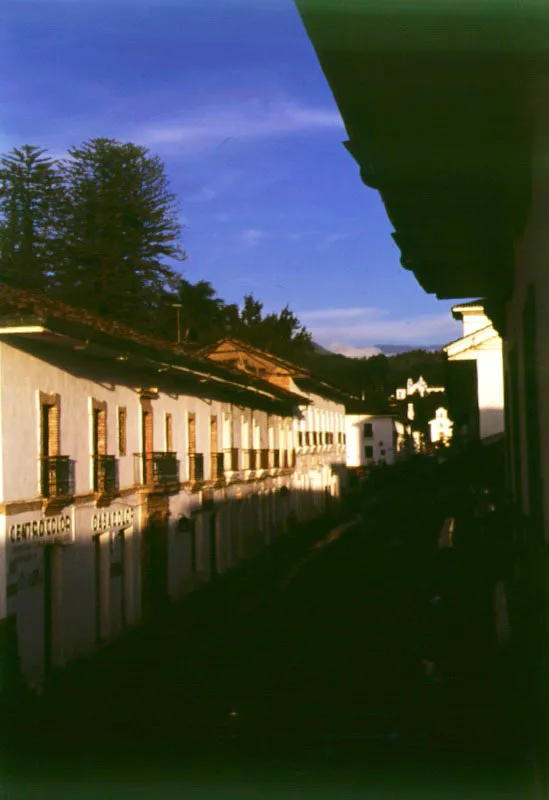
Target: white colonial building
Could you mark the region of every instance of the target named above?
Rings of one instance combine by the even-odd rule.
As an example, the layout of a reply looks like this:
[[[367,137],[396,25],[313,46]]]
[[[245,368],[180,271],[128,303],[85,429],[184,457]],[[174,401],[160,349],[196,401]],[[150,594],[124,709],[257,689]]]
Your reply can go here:
[[[324,510],[328,496],[339,496],[344,458],[344,406],[326,395],[338,393],[303,373],[300,378],[245,372],[211,358],[191,356],[183,349],[45,299],[3,287],[0,298],[0,623],[15,633],[10,646],[28,685],[40,687],[53,669],[89,654],[128,628],[153,617],[158,610],[268,545],[292,521],[309,519]],[[260,354],[273,373],[279,369],[276,359]]]
[[[443,348],[450,362],[463,361],[475,361],[476,365],[479,436],[483,439],[504,433],[504,390],[503,367],[503,343],[492,322],[485,313],[482,300],[457,305],[452,308],[453,317],[463,322],[463,334],[461,338],[448,344]]]
[[[346,419],[347,465],[350,469],[354,469],[375,464],[394,464],[399,454],[397,422],[392,415],[354,414],[347,414]]]
[[[316,513],[326,494],[337,498],[345,483],[346,469],[345,400],[349,399],[347,394],[326,383],[323,379],[313,375],[307,370],[239,341],[227,338],[200,352],[218,363],[227,365],[247,375],[259,376],[271,385],[291,395],[298,403],[291,424],[281,435],[292,440],[295,450],[295,460],[294,487],[303,498],[302,516],[307,514],[305,503],[312,502],[312,513]],[[250,440],[250,431],[245,429],[243,435],[256,449],[262,440],[259,432]],[[265,443],[271,442],[273,434],[269,433]]]
[[[409,377],[405,387],[399,387],[390,398],[390,403],[392,407],[399,410],[399,421],[396,427],[396,452],[420,453],[425,451],[432,444],[441,440],[441,435],[446,443],[452,436],[453,424],[448,415],[448,410],[443,406],[446,390],[445,386],[430,386],[422,375],[415,381]],[[436,414],[433,418],[426,417],[425,413]]]
[[[445,445],[449,445],[453,432],[453,421],[449,418],[447,409],[443,407],[438,407],[434,418],[429,421],[430,435],[430,440],[432,444],[441,443]]]

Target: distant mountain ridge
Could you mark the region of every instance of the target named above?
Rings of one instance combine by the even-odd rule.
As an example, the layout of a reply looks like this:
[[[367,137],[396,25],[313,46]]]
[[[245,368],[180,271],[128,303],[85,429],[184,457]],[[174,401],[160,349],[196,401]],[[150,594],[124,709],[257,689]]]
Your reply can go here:
[[[352,345],[342,345],[335,343],[326,348],[313,341],[313,346],[317,354],[322,355],[331,355],[338,354],[350,358],[368,358],[377,355],[381,355],[390,356],[417,350],[424,350],[428,352],[435,352],[441,350],[442,345],[420,345],[378,344],[370,346],[365,346],[361,347]]]
[[[441,350],[443,345],[438,344],[434,345],[409,345],[387,344],[378,344],[374,346],[380,350],[386,355],[390,355],[418,350],[424,350],[430,352]]]

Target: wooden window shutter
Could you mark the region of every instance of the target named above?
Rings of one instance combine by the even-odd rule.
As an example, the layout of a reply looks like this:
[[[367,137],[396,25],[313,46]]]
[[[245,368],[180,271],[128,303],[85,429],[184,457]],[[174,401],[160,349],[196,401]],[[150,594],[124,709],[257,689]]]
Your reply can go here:
[[[119,407],[118,412],[118,450],[120,456],[125,456],[127,453],[127,411],[126,407]]]
[[[165,425],[166,447],[166,452],[173,452],[173,437],[172,414],[170,413],[166,413],[165,421]]]
[[[210,418],[210,452],[215,454],[218,450],[218,437],[217,416],[213,414]]]
[[[188,413],[188,451],[190,455],[196,453],[196,415],[193,413]]]
[[[143,452],[150,455],[153,451],[154,437],[152,402],[148,399],[144,399],[141,401],[142,409],[142,426],[143,448]]]
[[[48,394],[40,392],[40,399],[41,417],[40,421],[41,425],[40,430],[40,453],[41,457],[45,457],[49,456],[54,457],[60,455],[61,450],[60,431],[60,394]]]
[[[106,455],[107,451],[107,403],[104,401],[98,401],[92,398],[93,444],[93,455]]]

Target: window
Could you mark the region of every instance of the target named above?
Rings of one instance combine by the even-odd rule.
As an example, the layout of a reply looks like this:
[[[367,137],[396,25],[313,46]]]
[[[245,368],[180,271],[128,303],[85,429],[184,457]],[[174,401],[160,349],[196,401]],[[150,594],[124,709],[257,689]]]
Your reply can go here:
[[[107,403],[92,398],[91,402],[92,408],[92,484],[94,493],[103,493],[106,485],[107,455]]]
[[[212,454],[218,452],[218,436],[217,415],[210,415],[210,451]]]
[[[189,412],[187,420],[187,429],[188,453],[192,454],[196,453],[196,417],[195,413]]]
[[[303,446],[303,432],[299,431],[298,434],[298,446],[301,447]]]
[[[165,436],[166,452],[173,452],[173,443],[172,420],[172,413],[166,413],[165,420]]]
[[[364,423],[363,429],[364,437],[365,438],[372,438],[373,436],[373,424],[371,423]]]
[[[40,392],[40,407],[41,411],[40,424],[40,490],[43,497],[55,497],[69,494],[68,487],[65,492],[65,484],[68,480],[68,459],[63,459],[60,455],[60,396],[44,394]]]
[[[41,433],[40,437],[41,457],[44,458],[58,456],[60,451],[60,399],[59,395],[48,395],[41,393],[40,397],[41,409]]]
[[[366,459],[372,459],[373,457],[373,446],[369,445],[365,445],[365,455]]]
[[[95,457],[106,455],[107,451],[107,416],[106,403],[101,403],[97,401],[93,401],[93,408],[92,412],[93,416],[92,441],[92,455]]]
[[[127,453],[127,411],[126,407],[118,407],[118,451],[120,456],[125,456]]]

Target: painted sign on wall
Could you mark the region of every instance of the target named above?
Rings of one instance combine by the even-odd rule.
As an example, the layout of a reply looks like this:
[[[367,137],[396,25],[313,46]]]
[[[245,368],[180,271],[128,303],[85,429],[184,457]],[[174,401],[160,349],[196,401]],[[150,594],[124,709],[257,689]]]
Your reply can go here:
[[[45,540],[72,540],[73,536],[73,531],[72,514],[64,514],[56,516],[42,516],[32,519],[24,518],[19,522],[8,522],[8,534],[10,542],[16,544],[34,542],[39,543]]]

